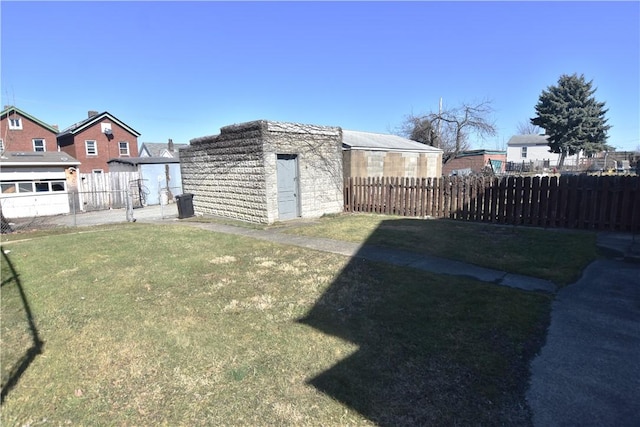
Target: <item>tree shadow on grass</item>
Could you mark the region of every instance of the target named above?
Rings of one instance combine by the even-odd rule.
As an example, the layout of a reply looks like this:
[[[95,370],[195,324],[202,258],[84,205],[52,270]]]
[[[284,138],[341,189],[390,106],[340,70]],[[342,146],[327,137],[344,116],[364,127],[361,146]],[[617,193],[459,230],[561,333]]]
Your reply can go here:
[[[30,346],[18,360],[7,371],[6,377],[3,370],[3,375],[0,396],[0,405],[4,403],[5,399],[10,391],[18,382],[23,373],[26,371],[37,355],[42,353],[44,343],[40,338],[31,310],[18,273],[4,249],[0,246],[0,251],[2,254],[3,262],[1,287],[14,286],[19,295],[27,322],[30,339]],[[9,361],[3,360],[3,365]],[[10,345],[13,343],[6,343],[3,345]]]
[[[524,398],[529,376],[528,363],[542,345],[549,319],[550,296],[514,290],[463,278],[432,274],[422,271],[366,261],[355,256],[300,322],[326,333],[357,344],[360,348],[355,353],[308,381],[312,386],[350,407],[380,426],[449,425],[527,425],[531,423],[529,411]],[[375,240],[375,230],[369,240]]]

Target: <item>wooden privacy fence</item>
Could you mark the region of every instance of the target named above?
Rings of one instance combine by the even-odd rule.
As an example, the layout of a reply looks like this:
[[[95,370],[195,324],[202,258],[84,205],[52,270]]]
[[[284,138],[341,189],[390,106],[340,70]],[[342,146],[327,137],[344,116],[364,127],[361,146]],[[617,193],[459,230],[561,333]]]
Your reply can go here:
[[[365,212],[416,217],[445,218],[468,221],[478,221],[504,224],[587,229],[627,231],[640,231],[640,176],[609,176],[566,175],[558,177],[453,177],[431,178],[350,178],[345,183],[344,194],[345,212]]]
[[[83,174],[79,174],[78,185],[78,189],[79,199],[78,204],[81,209],[89,211],[113,208],[122,208],[126,207],[128,194],[132,197],[134,208],[142,206],[139,190],[140,186],[140,177],[138,172],[109,172],[97,174],[95,173]]]

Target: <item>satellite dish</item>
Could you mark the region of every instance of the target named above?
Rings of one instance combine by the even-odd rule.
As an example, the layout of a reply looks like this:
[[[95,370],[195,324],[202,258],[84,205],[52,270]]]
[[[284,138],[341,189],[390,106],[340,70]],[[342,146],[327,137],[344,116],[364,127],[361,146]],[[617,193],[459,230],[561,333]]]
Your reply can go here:
[[[112,130],[108,128],[105,128],[103,132],[105,133],[103,134],[110,135],[112,134]]]

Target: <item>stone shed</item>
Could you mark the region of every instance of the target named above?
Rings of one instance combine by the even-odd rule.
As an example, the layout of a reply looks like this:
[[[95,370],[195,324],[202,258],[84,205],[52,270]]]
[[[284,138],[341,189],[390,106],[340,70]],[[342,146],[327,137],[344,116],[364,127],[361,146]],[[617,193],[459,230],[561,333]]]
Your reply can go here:
[[[266,224],[296,218],[312,218],[343,211],[342,133],[340,128],[260,120],[222,127],[219,135],[196,138],[190,141],[190,146],[180,150],[183,192],[193,194],[194,212],[198,214],[213,215]]]
[[[342,143],[343,149],[344,179],[346,180],[350,177],[402,177],[421,178],[440,177],[442,173],[442,164],[443,150],[395,135],[343,130],[343,139]]]

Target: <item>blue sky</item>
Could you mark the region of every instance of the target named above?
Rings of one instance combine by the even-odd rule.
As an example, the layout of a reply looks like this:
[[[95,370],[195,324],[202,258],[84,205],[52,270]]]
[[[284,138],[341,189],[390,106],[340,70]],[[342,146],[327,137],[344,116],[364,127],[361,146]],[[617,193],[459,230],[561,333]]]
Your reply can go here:
[[[564,74],[581,73],[597,87],[595,97],[609,108],[609,143],[619,150],[633,150],[640,146],[640,2],[626,2],[206,2],[0,2],[1,23],[1,105],[13,105],[61,129],[85,118],[88,110],[108,111],[141,133],[140,142],[185,142],[200,136],[217,134],[222,126],[259,119],[340,126],[346,129],[376,132],[394,132],[407,114],[436,111],[441,96],[445,107],[491,99],[499,134],[484,141],[471,137],[473,148],[504,148],[519,124],[534,116],[539,94]]]

